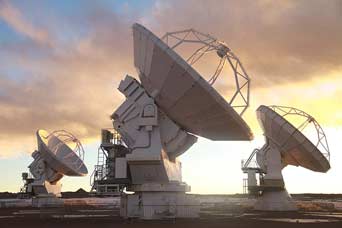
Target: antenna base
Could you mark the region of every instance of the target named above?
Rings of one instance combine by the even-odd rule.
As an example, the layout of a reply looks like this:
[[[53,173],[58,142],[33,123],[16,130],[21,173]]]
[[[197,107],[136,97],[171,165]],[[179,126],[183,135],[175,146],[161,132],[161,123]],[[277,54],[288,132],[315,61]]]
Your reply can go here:
[[[276,191],[264,191],[260,197],[258,199],[254,207],[255,210],[264,211],[297,211],[298,209],[295,203],[291,197],[288,193],[286,189],[282,189],[284,190]]]
[[[135,191],[135,194],[123,194],[121,197],[120,215],[125,218],[138,218],[148,220],[178,218],[195,218],[199,217],[200,205],[199,201],[194,196],[185,194],[185,191],[189,191],[190,187],[184,183],[171,183],[161,184],[154,183],[130,186],[129,190]]]
[[[242,170],[248,174],[247,183],[247,189],[250,195],[257,196],[257,201],[254,207],[255,210],[266,211],[295,211],[298,209],[292,199],[286,191],[284,182],[282,174],[282,169],[285,167],[282,161],[280,150],[270,141],[266,141],[268,142],[259,150],[254,150],[251,156],[248,160],[248,163],[242,165]],[[253,157],[255,157],[257,166],[255,167],[249,167],[252,163]],[[256,177],[259,174],[259,184]]]

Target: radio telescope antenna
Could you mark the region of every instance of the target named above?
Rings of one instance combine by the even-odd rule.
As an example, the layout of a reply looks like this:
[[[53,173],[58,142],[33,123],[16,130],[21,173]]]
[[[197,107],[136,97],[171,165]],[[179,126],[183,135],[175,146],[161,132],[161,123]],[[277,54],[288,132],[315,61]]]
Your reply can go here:
[[[128,167],[129,172],[125,173],[125,168],[116,170],[117,184],[128,178],[130,182],[126,188],[135,194],[122,195],[121,215],[125,217],[139,217],[145,219],[155,219],[175,217],[197,217],[199,212],[199,204],[192,196],[184,194],[191,189],[186,183],[182,182],[181,167],[178,157],[189,149],[197,140],[196,135],[213,140],[234,140],[247,141],[252,139],[253,135],[249,127],[238,112],[232,107],[231,103],[222,97],[212,86],[215,81],[216,73],[212,80],[207,81],[186,61],[170,46],[140,24],[133,24],[134,53],[134,64],[140,77],[141,82],[128,75],[121,81],[118,90],[125,95],[126,99],[112,115],[114,128],[121,136],[129,152],[125,156],[125,160],[115,160],[116,167]],[[212,45],[220,56],[230,55],[229,50]]]
[[[257,117],[260,125],[264,132],[266,144],[260,149],[255,149],[248,160],[243,163],[242,170],[248,174],[248,190],[251,194],[260,195],[260,196],[254,208],[258,210],[275,210],[282,211],[297,210],[296,206],[287,192],[285,186],[282,174],[282,169],[289,165],[300,166],[318,172],[327,172],[330,168],[330,152],[325,133],[317,121],[310,115],[301,110],[292,107],[278,106],[271,106],[267,107],[262,105],[257,110]],[[315,133],[317,136],[312,139],[304,134],[311,125],[310,133]],[[257,182],[256,174],[259,174],[259,186]],[[254,164],[253,159],[256,160]]]
[[[51,134],[44,130],[38,130],[36,134],[38,145],[38,149],[31,154],[34,160],[29,166],[30,171],[33,177],[33,181],[27,185],[28,192],[35,196],[42,197],[50,196],[55,197],[61,197],[61,186],[60,181],[64,175],[71,176],[85,176],[88,172],[83,160],[84,156],[84,151],[81,142],[72,134],[64,130],[54,131]]]
[[[154,98],[155,102],[163,111],[168,116],[183,129],[190,133],[214,140],[236,140],[243,141],[252,139],[253,135],[250,129],[241,116],[244,111],[248,106],[249,94],[249,78],[243,69],[241,73],[237,69],[243,68],[238,59],[224,43],[217,41],[209,35],[203,38],[204,34],[191,30],[187,30],[176,33],[178,35],[185,31],[197,34],[201,41],[184,39],[179,41],[176,45],[169,46],[152,33],[142,26],[135,24],[133,29],[134,45],[134,64],[138,72],[141,83],[149,95]],[[232,62],[235,67],[235,77],[231,80],[237,87],[232,97],[226,99],[221,96],[192,66],[193,61],[188,62],[181,57],[174,49],[183,47],[187,49],[185,44],[198,43],[210,48],[211,52],[216,51],[218,55],[225,59]],[[246,102],[242,105],[243,111],[238,113],[233,104],[238,94],[241,95],[243,90],[247,90],[245,97]],[[167,33],[164,38],[169,44],[171,41],[171,37],[176,37],[175,33]],[[237,80],[242,75],[244,75],[245,81]],[[196,59],[201,59],[204,55],[196,55]],[[209,59],[206,65],[210,65]]]

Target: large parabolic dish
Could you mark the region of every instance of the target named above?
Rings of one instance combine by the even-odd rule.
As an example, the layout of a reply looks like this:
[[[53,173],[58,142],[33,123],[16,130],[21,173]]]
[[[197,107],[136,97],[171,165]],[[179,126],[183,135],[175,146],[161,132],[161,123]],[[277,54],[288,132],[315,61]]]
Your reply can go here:
[[[325,135],[322,129],[312,116],[302,111],[292,107],[272,106],[267,107],[262,105],[257,110],[257,117],[261,127],[263,128],[266,139],[271,141],[276,144],[281,151],[282,161],[283,165],[288,165],[301,166],[308,169],[319,172],[326,172],[330,169],[330,165],[329,161],[330,157],[329,149]],[[312,124],[317,133],[317,141],[315,144],[306,137],[302,132],[303,128],[308,124]],[[285,118],[291,115],[296,115],[304,118],[304,120],[300,126],[296,127]]]
[[[83,149],[81,145],[77,139],[69,133],[65,131],[58,131],[50,133],[44,130],[38,130],[37,133],[38,145],[38,149],[41,153],[41,155],[49,166],[57,172],[65,175],[72,176],[85,176],[88,172],[86,167],[83,161]],[[74,149],[72,149],[66,144],[71,143],[76,145]]]
[[[171,48],[150,31],[138,23],[133,25],[134,51],[134,64],[138,71],[141,82],[143,86],[150,96],[154,98],[158,106],[174,121],[185,130],[191,133],[214,140],[251,140],[253,135],[248,125],[227,101],[187,62]]]

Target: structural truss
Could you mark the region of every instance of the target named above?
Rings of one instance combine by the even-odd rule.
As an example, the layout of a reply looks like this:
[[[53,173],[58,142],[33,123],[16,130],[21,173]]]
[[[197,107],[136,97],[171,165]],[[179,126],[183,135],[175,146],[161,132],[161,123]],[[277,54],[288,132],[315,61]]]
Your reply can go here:
[[[327,159],[330,163],[330,152],[326,136],[322,128],[318,122],[310,115],[303,111],[296,108],[283,106],[277,106],[273,105],[268,107],[270,108],[279,114],[283,117],[286,118],[286,116],[292,115],[304,118],[303,122],[296,128],[300,131],[303,132],[306,127],[311,124],[314,128],[316,131],[317,137],[317,141],[313,142],[316,147],[321,149],[321,152]]]
[[[249,106],[250,81],[249,77],[237,56],[233,52],[225,43],[218,40],[210,35],[202,33],[193,29],[181,30],[183,31],[170,32],[166,33],[162,38],[163,41],[170,46],[171,49],[175,49],[175,48],[185,44],[198,44],[198,48],[185,60],[191,65],[194,65],[197,61],[207,54],[212,52],[216,52],[219,57],[218,64],[213,74],[209,76],[208,83],[212,85],[214,84],[223,71],[224,66],[227,64],[231,67],[235,81],[235,91],[232,96],[228,100],[229,103],[241,116]]]

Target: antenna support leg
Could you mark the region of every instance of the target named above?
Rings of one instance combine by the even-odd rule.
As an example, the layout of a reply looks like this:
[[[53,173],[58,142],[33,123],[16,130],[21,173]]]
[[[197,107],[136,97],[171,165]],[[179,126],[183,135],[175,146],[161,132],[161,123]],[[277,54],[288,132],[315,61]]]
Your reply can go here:
[[[282,169],[285,167],[282,163],[280,151],[278,149],[271,141],[267,147],[260,150],[260,154],[258,154],[261,165],[265,171],[265,176],[261,177],[260,184],[261,194],[258,199],[254,207],[256,210],[269,211],[294,211],[298,210],[294,202],[291,197],[288,193],[285,187],[283,178],[282,173]]]

